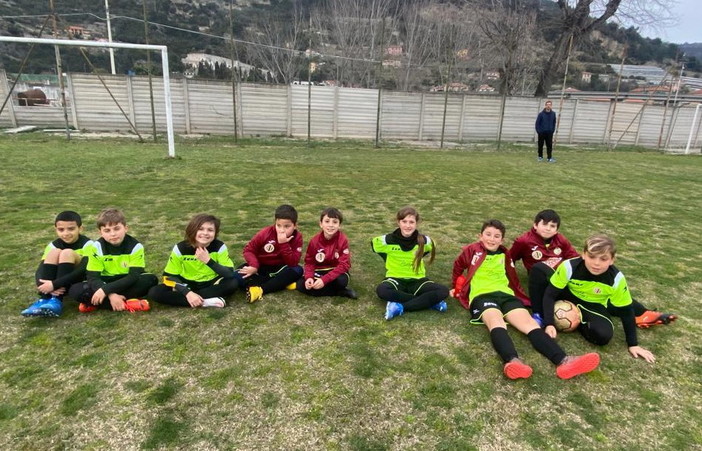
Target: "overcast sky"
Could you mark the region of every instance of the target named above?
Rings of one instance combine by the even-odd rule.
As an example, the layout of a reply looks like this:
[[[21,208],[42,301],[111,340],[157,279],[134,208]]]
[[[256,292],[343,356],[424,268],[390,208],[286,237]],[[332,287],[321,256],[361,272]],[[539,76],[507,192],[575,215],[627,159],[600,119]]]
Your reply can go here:
[[[692,43],[697,42],[702,44],[702,0],[677,0],[676,15],[680,16],[678,24],[666,28],[659,31],[646,30],[643,35],[649,37],[658,37],[664,41],[680,44],[685,42]]]

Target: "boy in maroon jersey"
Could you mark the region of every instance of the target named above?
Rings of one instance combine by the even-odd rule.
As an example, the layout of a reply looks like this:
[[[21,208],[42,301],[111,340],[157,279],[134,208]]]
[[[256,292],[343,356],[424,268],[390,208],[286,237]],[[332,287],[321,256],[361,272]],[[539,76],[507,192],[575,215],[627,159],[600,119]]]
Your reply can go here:
[[[521,259],[529,276],[528,288],[534,317],[541,325],[543,321],[543,311],[542,304],[544,293],[555,270],[563,261],[580,256],[566,237],[559,233],[561,219],[555,210],[548,209],[540,211],[536,214],[533,227],[516,239],[508,252],[509,257],[515,262]],[[633,300],[637,326],[641,328],[645,328],[660,324],[669,324],[677,319],[676,314],[662,313],[648,309],[638,301]]]
[[[357,300],[357,295],[354,290],[348,288],[349,278],[348,272],[351,266],[349,246],[347,236],[339,229],[344,218],[338,209],[330,207],[323,210],[320,216],[320,225],[321,231],[311,239],[306,252],[304,262],[304,277],[298,280],[296,287],[298,291],[315,297],[326,296],[342,296]]]
[[[299,265],[302,250],[303,240],[302,235],[297,229],[298,213],[292,205],[281,205],[275,211],[275,220],[274,225],[263,228],[248,242],[243,251],[243,255],[245,262],[238,270],[247,287],[247,301],[251,303],[260,300],[264,294],[282,290],[294,283],[302,276],[302,269]]]

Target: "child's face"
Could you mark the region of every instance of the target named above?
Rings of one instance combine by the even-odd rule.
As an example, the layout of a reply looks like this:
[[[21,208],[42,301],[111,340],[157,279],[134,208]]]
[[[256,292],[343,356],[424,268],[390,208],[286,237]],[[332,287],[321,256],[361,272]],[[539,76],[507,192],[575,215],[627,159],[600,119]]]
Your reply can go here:
[[[402,219],[398,220],[398,225],[400,229],[402,236],[409,237],[416,231],[417,227],[417,221],[415,215],[408,215]]]
[[[116,246],[122,243],[129,228],[124,224],[118,223],[116,224],[108,224],[99,228],[99,230],[102,238],[109,243]]]
[[[196,233],[195,238],[196,243],[196,247],[200,247],[205,248],[215,239],[216,229],[214,223],[210,222],[204,222],[200,227]]]
[[[489,251],[496,251],[502,243],[503,239],[502,232],[498,229],[494,227],[489,226],[484,230],[480,233],[478,237],[481,244]]]
[[[582,256],[584,260],[585,265],[588,271],[594,275],[598,275],[602,274],[608,270],[610,266],[614,263],[614,257],[609,253],[598,254],[596,255],[588,252],[584,252]]]
[[[324,234],[325,238],[329,239],[330,238],[339,231],[340,227],[340,222],[338,218],[331,218],[325,215],[324,215],[320,222],[320,226]]]
[[[558,233],[558,224],[553,221],[546,223],[541,219],[538,224],[534,224],[533,228],[537,234],[541,237],[546,240],[551,238]]]
[[[296,227],[295,223],[294,223],[289,219],[275,219],[275,226],[277,233],[283,233],[284,231],[286,237],[290,237],[293,233]]]
[[[83,227],[77,225],[77,222],[73,221],[56,221],[55,225],[55,229],[58,237],[63,241],[68,244],[75,243],[78,239],[80,234],[83,230]]]

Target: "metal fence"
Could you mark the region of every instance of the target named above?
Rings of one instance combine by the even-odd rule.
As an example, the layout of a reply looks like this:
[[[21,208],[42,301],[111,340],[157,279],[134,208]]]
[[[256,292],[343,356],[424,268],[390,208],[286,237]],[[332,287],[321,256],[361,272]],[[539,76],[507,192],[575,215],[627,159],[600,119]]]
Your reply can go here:
[[[236,98],[238,129],[241,136],[269,136],[274,135],[306,138],[309,132],[312,138],[350,138],[375,139],[377,128],[381,139],[422,141],[442,139],[453,142],[497,141],[503,116],[501,139],[508,142],[531,142],[535,139],[534,122],[543,102],[536,98],[508,97],[503,111],[501,98],[493,95],[480,95],[383,91],[379,97],[378,90],[319,86],[292,85],[288,86],[243,83],[238,85]],[[651,147],[684,148],[692,132],[691,145],[699,149],[702,113],[696,118],[696,105],[688,102],[671,107],[656,104],[568,99],[560,106],[559,99],[552,100],[561,117],[557,138],[560,143],[579,144],[633,144]],[[152,122],[148,77],[102,74],[109,92],[95,74],[68,74],[66,78],[68,124],[77,129],[95,132],[116,131],[129,133],[130,127],[115,100],[141,133],[150,133]],[[230,82],[171,78],[174,130],[180,134],[209,134],[226,135],[234,133],[232,87]],[[26,125],[61,128],[65,126],[62,107],[52,106],[18,106],[15,94],[0,116],[0,126],[11,127]],[[166,132],[166,122],[162,79],[153,78],[156,130]],[[9,89],[6,74],[0,70],[0,93],[4,99]]]

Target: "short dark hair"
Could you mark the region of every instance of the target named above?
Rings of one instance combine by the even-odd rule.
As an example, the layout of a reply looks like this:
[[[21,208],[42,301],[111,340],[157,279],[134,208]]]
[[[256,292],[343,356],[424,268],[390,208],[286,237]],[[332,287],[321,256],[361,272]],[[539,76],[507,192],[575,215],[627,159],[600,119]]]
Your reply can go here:
[[[298,214],[296,210],[293,206],[287,204],[283,204],[276,208],[274,216],[275,219],[287,219],[293,222],[293,224],[297,224],[298,218]]]
[[[537,225],[542,221],[546,224],[553,222],[557,224],[557,228],[559,228],[561,220],[557,212],[551,209],[546,209],[538,212],[534,218],[534,224]]]
[[[332,207],[327,207],[321,212],[320,217],[320,221],[322,221],[325,215],[326,216],[330,218],[335,218],[339,220],[339,224],[343,222],[343,216],[341,212],[336,208]]]
[[[107,226],[111,224],[121,224],[126,226],[126,219],[124,213],[120,210],[116,208],[106,208],[101,211],[98,216],[96,221],[98,229]]]
[[[54,224],[60,221],[69,222],[75,222],[79,227],[82,226],[82,218],[77,212],[68,210],[60,212],[56,217]]]
[[[491,219],[484,222],[481,229],[481,234],[487,227],[492,227],[497,229],[502,233],[503,237],[504,237],[506,230],[504,224],[500,221],[496,219]]]
[[[195,247],[196,243],[196,235],[200,227],[204,224],[209,222],[213,224],[215,229],[215,239],[217,238],[219,231],[221,222],[218,218],[212,215],[206,214],[196,214],[190,221],[186,227],[184,236],[186,241],[192,246]]]

